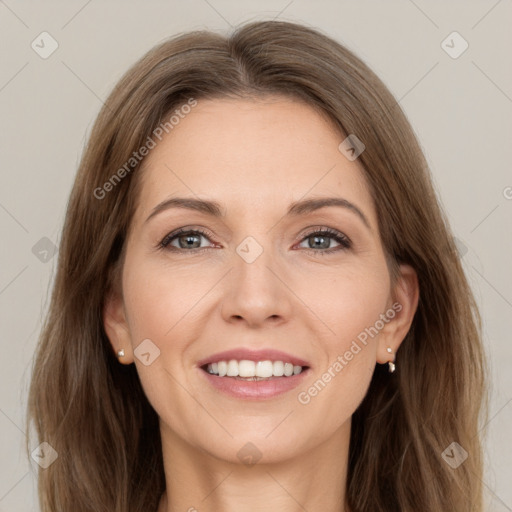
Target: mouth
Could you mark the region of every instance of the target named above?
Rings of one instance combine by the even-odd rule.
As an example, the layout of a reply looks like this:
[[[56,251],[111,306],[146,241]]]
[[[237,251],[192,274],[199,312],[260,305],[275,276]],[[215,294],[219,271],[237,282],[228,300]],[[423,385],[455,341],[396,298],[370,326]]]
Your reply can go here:
[[[196,363],[196,365],[206,384],[213,389],[232,398],[247,400],[266,400],[288,392],[299,385],[312,371],[311,364],[306,360],[292,354],[271,348],[264,348],[255,350],[244,346],[217,353],[209,356]]]
[[[231,359],[233,360],[221,360],[211,363],[206,363],[198,367],[207,384],[212,389],[230,398],[247,401],[260,401],[272,399],[291,391],[302,383],[312,371],[308,365],[294,365],[290,362],[265,360],[261,361]]]

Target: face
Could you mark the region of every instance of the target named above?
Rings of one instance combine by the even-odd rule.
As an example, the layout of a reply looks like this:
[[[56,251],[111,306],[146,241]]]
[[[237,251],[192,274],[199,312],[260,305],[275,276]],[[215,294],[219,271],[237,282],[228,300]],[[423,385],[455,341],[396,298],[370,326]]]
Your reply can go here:
[[[264,461],[283,460],[315,447],[349,426],[351,416],[366,393],[376,364],[392,360],[412,318],[409,304],[415,299],[405,285],[393,289],[379,234],[375,208],[359,160],[349,161],[338,148],[345,137],[311,107],[285,97],[269,97],[258,100],[201,100],[150,152],[144,163],[139,200],[128,237],[122,276],[122,297],[108,301],[104,324],[115,350],[125,347],[124,363],[135,363],[146,395],[159,416],[163,430],[197,450],[223,460],[240,462],[240,448],[251,441]],[[265,381],[249,381],[209,374],[199,365],[216,359],[215,354],[234,349],[252,351],[277,350],[287,354],[262,353],[252,360],[271,360],[270,370],[280,374],[280,362],[309,367],[294,376],[277,376]],[[189,205],[169,201],[178,198],[216,202],[219,214]],[[317,208],[291,208],[294,203],[316,199],[336,199],[339,203]],[[269,370],[268,363],[227,365],[233,371]],[[220,360],[251,360],[251,356],[241,352]]]

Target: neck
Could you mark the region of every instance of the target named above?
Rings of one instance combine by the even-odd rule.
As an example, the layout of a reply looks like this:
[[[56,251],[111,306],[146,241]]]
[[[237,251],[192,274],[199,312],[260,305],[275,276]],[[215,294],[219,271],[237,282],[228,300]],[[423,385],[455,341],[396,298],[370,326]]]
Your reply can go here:
[[[212,512],[220,510],[227,512],[261,512],[271,510],[289,512],[321,510],[325,512],[346,512],[345,495],[350,434],[350,420],[325,442],[290,458],[271,463],[250,465],[217,458],[205,450],[191,445],[161,423],[161,429],[166,487],[157,512]]]

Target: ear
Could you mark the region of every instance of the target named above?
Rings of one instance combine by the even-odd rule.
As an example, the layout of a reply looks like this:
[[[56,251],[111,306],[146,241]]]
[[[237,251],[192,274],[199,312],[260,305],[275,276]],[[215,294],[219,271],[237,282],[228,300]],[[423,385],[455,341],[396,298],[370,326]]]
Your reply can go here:
[[[385,315],[389,320],[379,334],[377,352],[377,362],[383,364],[395,360],[396,353],[409,330],[417,308],[419,297],[419,286],[416,271],[409,265],[403,264],[399,266],[399,275],[395,286],[391,295],[394,300],[390,302],[389,307]],[[387,348],[391,348],[391,352],[388,352]]]
[[[134,362],[130,333],[124,309],[123,301],[121,296],[114,292],[110,292],[107,296],[103,309],[103,323],[105,331],[114,351],[114,352],[120,363],[125,364],[130,364]],[[124,349],[124,356],[118,358],[117,354],[120,349]]]

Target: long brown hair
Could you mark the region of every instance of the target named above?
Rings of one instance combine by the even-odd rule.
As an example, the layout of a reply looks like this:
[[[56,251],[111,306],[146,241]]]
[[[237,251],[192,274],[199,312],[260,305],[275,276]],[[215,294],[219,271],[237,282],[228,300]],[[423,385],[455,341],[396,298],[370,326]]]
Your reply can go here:
[[[413,323],[397,354],[397,372],[391,376],[377,364],[368,392],[352,419],[346,501],[352,512],[401,511],[482,511],[482,464],[478,422],[486,402],[480,318],[447,222],[434,192],[428,167],[410,124],[398,104],[381,80],[350,50],[316,30],[289,22],[263,21],[243,25],[228,38],[205,30],[183,34],[155,46],[124,75],[108,98],[95,123],[81,161],[68,205],[49,311],[41,333],[31,381],[27,423],[34,422],[39,442],[47,441],[60,455],[47,469],[39,469],[38,491],[42,512],[148,512],[156,509],[165,485],[158,418],[143,391],[134,365],[119,365],[103,328],[102,314],[106,293],[117,284],[125,242],[136,203],[139,163],[126,164],[171,112],[192,98],[243,97],[279,94],[299,98],[328,116],[344,134],[355,134],[367,147],[360,157],[377,209],[381,238],[393,273],[400,262],[412,265],[419,278],[420,299]],[[457,468],[447,462],[459,450],[458,444],[469,454]]]

